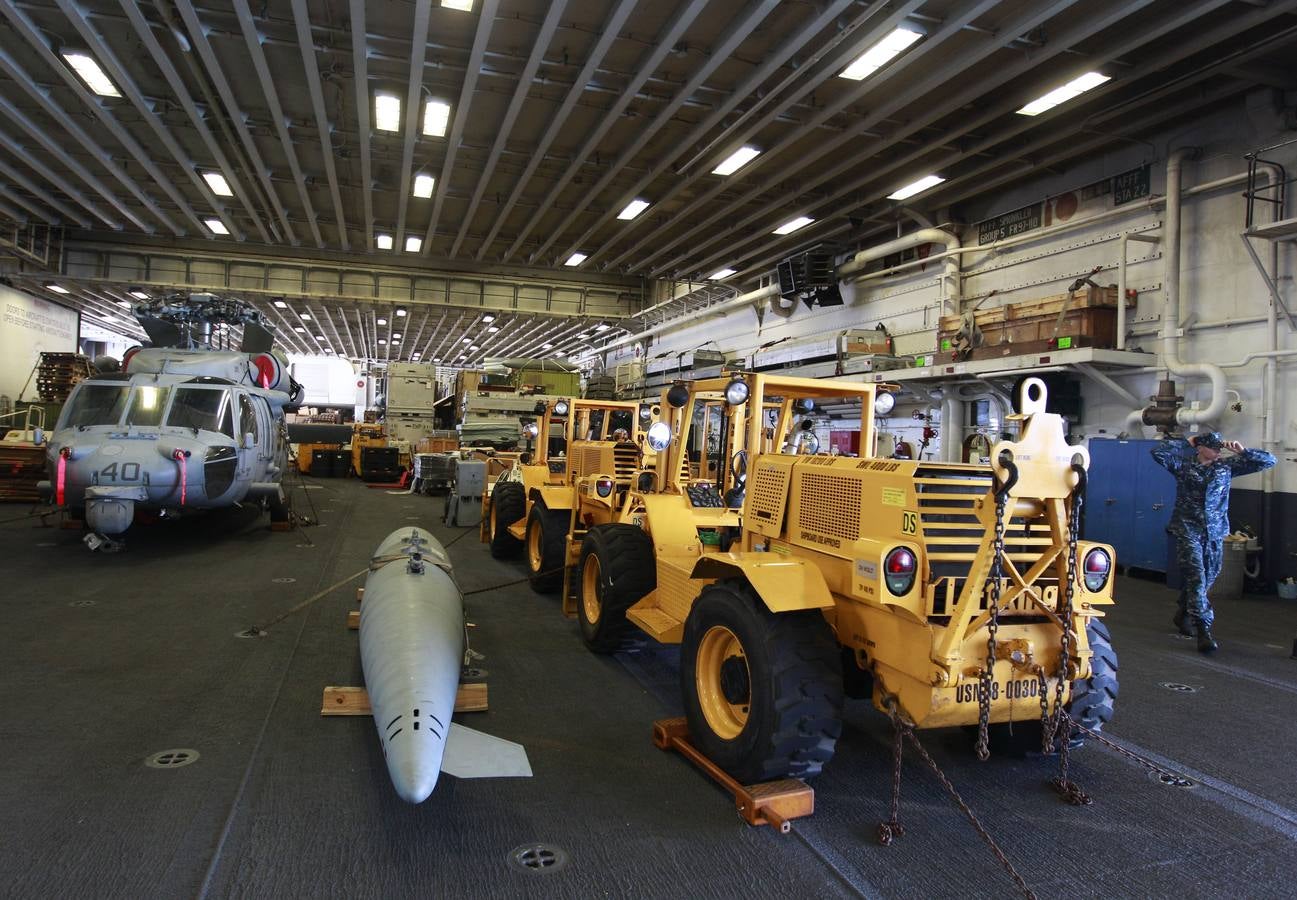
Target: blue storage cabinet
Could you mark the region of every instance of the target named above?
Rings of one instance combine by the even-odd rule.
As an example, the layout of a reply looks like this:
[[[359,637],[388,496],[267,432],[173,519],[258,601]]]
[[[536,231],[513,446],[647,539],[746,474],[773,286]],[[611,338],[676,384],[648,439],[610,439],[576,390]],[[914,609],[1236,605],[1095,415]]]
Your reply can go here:
[[[1115,548],[1117,565],[1163,572],[1168,570],[1167,538],[1165,531],[1170,519],[1175,499],[1175,482],[1173,477],[1153,460],[1150,451],[1161,442],[1152,440],[1105,440],[1089,441],[1090,463],[1083,532],[1086,539],[1108,543]]]

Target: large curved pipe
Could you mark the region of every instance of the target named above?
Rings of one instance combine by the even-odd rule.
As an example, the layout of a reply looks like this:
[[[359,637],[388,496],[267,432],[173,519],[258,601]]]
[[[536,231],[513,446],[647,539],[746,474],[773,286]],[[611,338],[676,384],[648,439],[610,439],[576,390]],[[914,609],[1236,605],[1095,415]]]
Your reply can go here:
[[[1161,334],[1162,366],[1170,373],[1184,377],[1207,378],[1211,387],[1211,397],[1205,409],[1193,410],[1182,407],[1175,411],[1175,423],[1186,425],[1214,422],[1223,414],[1227,401],[1225,372],[1218,366],[1207,363],[1186,363],[1179,358],[1177,346],[1180,332],[1180,269],[1181,247],[1182,172],[1184,160],[1198,156],[1198,148],[1178,148],[1169,155],[1166,173],[1166,212],[1163,247],[1164,259],[1164,299]],[[1148,408],[1141,417],[1143,424],[1157,424],[1157,419],[1148,414],[1154,410]]]
[[[938,228],[923,228],[895,240],[860,251],[836,270],[839,278],[845,280],[864,269],[868,263],[928,243],[943,245],[948,255],[943,256],[944,271],[943,278],[942,303],[950,313],[956,313],[960,294],[960,259],[958,253],[951,252],[961,248],[961,241],[956,235]]]

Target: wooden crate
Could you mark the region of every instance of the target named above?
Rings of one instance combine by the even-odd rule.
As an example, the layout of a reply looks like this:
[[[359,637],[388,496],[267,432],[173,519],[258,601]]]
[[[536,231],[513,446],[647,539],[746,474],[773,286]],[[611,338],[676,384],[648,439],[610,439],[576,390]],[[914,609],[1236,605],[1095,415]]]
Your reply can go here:
[[[1098,289],[1087,285],[1084,290],[1047,296],[1036,300],[1005,305],[975,312],[975,320],[983,338],[983,346],[969,354],[969,358],[1004,355],[1006,345],[1020,346],[1026,352],[1050,348],[1065,349],[1076,346],[1114,348],[1116,341],[1117,288],[1113,286]],[[937,345],[940,352],[950,352],[956,349],[961,320],[958,315],[941,317]],[[1135,306],[1133,298],[1126,298],[1127,308]],[[1066,310],[1060,323],[1059,313]],[[1038,345],[1029,350],[1027,344]]]

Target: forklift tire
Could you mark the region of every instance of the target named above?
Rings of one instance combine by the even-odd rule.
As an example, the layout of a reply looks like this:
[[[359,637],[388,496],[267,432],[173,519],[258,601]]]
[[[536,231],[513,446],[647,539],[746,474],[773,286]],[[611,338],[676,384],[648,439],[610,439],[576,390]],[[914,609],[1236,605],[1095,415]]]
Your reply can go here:
[[[773,614],[747,583],[726,581],[704,587],[685,624],[681,658],[682,694],[691,741],[703,754],[745,785],[784,777],[805,778],[815,776],[831,758],[842,729],[842,671],[839,647],[823,615],[815,610]]]
[[[1101,619],[1091,619],[1086,630],[1092,652],[1091,677],[1073,682],[1071,698],[1065,707],[1073,721],[1092,731],[1100,732],[1112,718],[1119,687],[1118,680],[1118,659],[1106,624]],[[1008,723],[991,724],[988,736],[992,751],[1018,756],[1041,752],[1041,722],[1034,720],[1014,723],[1011,729]],[[1074,729],[1068,748],[1073,749],[1083,746],[1085,733]],[[1052,752],[1057,753],[1062,748],[1056,739]]]
[[[492,557],[499,559],[510,558],[516,555],[524,543],[508,532],[508,526],[523,518],[526,514],[526,506],[524,488],[520,482],[505,482],[496,486],[491,498],[489,529],[489,546]]]
[[[553,593],[561,588],[563,581],[563,570],[566,551],[566,537],[570,519],[570,511],[564,510],[550,511],[542,500],[533,504],[527,523],[525,545],[530,585],[533,591],[543,594]]]
[[[602,654],[616,652],[634,627],[626,618],[626,610],[656,588],[656,563],[653,543],[649,535],[637,526],[628,524],[605,524],[592,527],[583,539],[579,565],[575,577],[579,578],[577,612],[582,639],[590,651]]]

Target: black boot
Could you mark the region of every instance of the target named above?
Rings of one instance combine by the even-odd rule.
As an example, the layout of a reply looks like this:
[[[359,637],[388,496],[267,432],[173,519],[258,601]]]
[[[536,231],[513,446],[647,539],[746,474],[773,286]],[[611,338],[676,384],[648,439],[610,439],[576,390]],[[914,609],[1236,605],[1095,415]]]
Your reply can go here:
[[[1173,622],[1179,633],[1183,636],[1194,637],[1196,633],[1186,619],[1186,612],[1182,609],[1178,609],[1173,618]]]
[[[1214,652],[1218,649],[1218,645],[1211,633],[1209,626],[1199,623],[1197,631],[1197,647],[1198,651],[1205,654],[1209,654]]]

